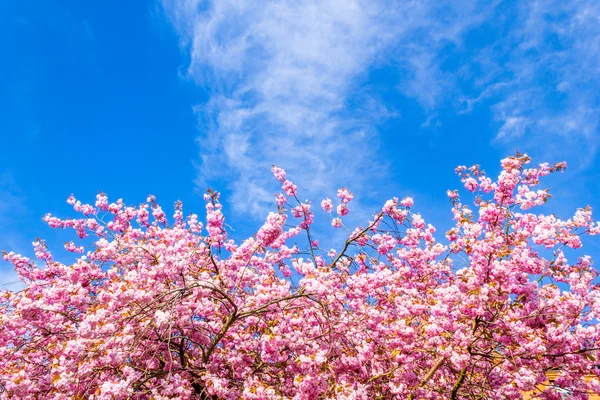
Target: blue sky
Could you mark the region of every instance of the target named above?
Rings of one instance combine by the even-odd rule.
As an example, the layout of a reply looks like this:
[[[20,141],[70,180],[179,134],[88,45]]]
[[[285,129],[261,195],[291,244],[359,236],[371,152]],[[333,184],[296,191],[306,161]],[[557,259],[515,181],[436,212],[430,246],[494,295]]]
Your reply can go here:
[[[177,0],[127,2],[79,0],[4,0],[0,5],[0,110],[0,131],[3,146],[0,161],[0,248],[31,255],[30,242],[40,236],[58,251],[72,235],[47,228],[40,220],[47,211],[60,216],[71,215],[65,201],[70,193],[91,202],[98,190],[136,204],[152,192],[166,208],[181,198],[187,211],[203,212],[202,191],[209,186],[221,191],[230,223],[239,237],[251,234],[274,204],[272,199],[277,187],[268,170],[273,163],[284,167],[305,196],[319,202],[323,196],[334,196],[337,187],[347,186],[358,195],[353,214],[357,223],[390,196],[415,196],[416,208],[430,221],[447,228],[450,215],[445,190],[460,185],[453,173],[455,165],[479,163],[492,174],[498,171],[498,160],[518,150],[529,153],[537,162],[566,160],[570,167],[565,174],[547,181],[556,194],[545,210],[567,217],[579,206],[599,207],[600,163],[598,156],[600,91],[600,3],[591,0],[557,1],[454,1],[441,7],[437,1],[337,0],[262,1],[226,0],[217,1]],[[15,281],[9,265],[1,264],[0,284]],[[600,253],[598,245],[592,242],[587,253]]]

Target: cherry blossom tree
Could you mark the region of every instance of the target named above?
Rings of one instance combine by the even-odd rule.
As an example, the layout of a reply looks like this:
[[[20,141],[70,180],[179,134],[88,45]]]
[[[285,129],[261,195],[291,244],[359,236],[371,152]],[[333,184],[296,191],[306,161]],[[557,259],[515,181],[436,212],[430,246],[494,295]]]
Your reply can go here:
[[[518,154],[501,161],[501,174],[493,181],[477,166],[455,169],[474,205],[463,204],[458,191],[448,191],[454,224],[439,242],[434,227],[415,211],[412,198],[390,199],[365,225],[348,229],[348,236],[337,249],[321,249],[311,230],[315,218],[311,202],[299,200],[296,187],[278,166],[272,169],[284,192],[275,195],[277,207],[253,236],[238,244],[228,237],[218,192],[207,191],[205,224],[194,214],[184,217],[181,203],[176,204],[173,218],[168,218],[153,196],[136,208],[99,194],[94,205],[82,203],[71,196],[68,201],[80,217],[66,220],[48,214],[44,219],[52,228],[73,228],[82,241],[66,243],[65,249],[80,255],[70,265],[55,260],[43,241],[34,242],[36,262],[15,253],[4,253],[4,259],[12,263],[26,287],[20,291],[0,291],[0,398],[45,399],[431,399],[516,399],[537,388],[538,397],[559,400],[565,391],[578,400],[600,391],[596,367],[598,363],[600,295],[591,258],[577,253],[583,237],[600,233],[590,208],[578,209],[570,219],[530,212],[550,199],[548,190],[536,190],[543,176],[566,169],[565,163],[529,167],[530,157]],[[353,194],[344,187],[337,192],[337,200],[324,199],[320,204],[334,229],[345,229]],[[546,379],[549,370],[557,376],[551,383]]]

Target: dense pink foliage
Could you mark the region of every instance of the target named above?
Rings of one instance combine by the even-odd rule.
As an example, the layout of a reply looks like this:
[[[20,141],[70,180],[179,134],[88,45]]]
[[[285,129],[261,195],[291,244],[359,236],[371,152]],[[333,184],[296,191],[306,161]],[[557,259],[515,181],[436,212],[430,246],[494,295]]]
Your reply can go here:
[[[502,172],[494,182],[477,167],[456,169],[466,189],[476,194],[473,210],[461,203],[458,191],[448,191],[455,224],[441,244],[436,239],[436,229],[413,211],[413,199],[390,199],[365,226],[348,229],[348,238],[338,249],[320,249],[310,230],[314,217],[311,203],[297,200],[297,188],[280,168],[272,169],[284,192],[275,196],[278,206],[253,237],[237,244],[228,238],[218,192],[208,191],[204,226],[195,214],[184,218],[180,203],[169,220],[152,195],[138,207],[127,206],[120,200],[110,204],[105,194],[98,195],[95,205],[82,204],[72,196],[68,201],[82,217],[64,220],[47,214],[45,221],[54,228],[73,228],[81,238],[98,237],[91,248],[70,241],[64,248],[81,256],[70,266],[55,260],[41,240],[33,244],[42,268],[23,256],[8,252],[3,257],[13,264],[27,287],[20,292],[0,292],[0,398],[45,399],[165,399],[169,398],[242,399],[446,399],[521,398],[522,393],[546,382],[545,371],[560,368],[557,380],[545,387],[544,399],[560,399],[559,387],[582,399],[600,390],[598,379],[584,380],[585,375],[596,375],[600,291],[594,281],[597,275],[588,256],[568,261],[583,236],[600,233],[589,208],[579,209],[569,220],[527,212],[550,198],[548,191],[535,189],[541,177],[565,168],[564,163],[526,168],[530,158],[519,155],[502,160]],[[331,216],[333,227],[343,227],[354,195],[344,187],[337,192],[338,202],[326,198],[320,205]],[[308,234],[306,250],[289,244]]]

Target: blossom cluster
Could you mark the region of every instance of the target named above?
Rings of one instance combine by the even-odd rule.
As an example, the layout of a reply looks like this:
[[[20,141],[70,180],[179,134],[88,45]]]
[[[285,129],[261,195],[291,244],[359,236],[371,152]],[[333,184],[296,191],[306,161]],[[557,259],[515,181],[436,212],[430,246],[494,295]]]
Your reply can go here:
[[[336,249],[322,250],[311,231],[315,218],[310,201],[299,201],[297,187],[278,166],[272,170],[283,191],[275,196],[277,207],[251,238],[237,243],[229,237],[219,192],[207,192],[204,223],[195,213],[185,218],[181,203],[177,203],[171,221],[152,195],[140,206],[127,206],[121,199],[111,202],[106,194],[98,194],[95,204],[83,204],[71,195],[68,202],[81,217],[64,219],[48,214],[44,219],[52,228],[73,229],[79,238],[94,237],[94,244],[67,242],[64,247],[80,257],[69,265],[56,260],[42,240],[34,242],[35,261],[14,253],[3,253],[27,287],[22,292],[0,291],[0,398],[45,399],[294,399],[413,399],[522,398],[525,391],[535,391],[543,399],[559,399],[565,391],[578,400],[600,391],[598,376],[600,292],[591,258],[581,253],[582,238],[600,233],[589,207],[577,210],[570,219],[530,212],[550,199],[549,191],[537,189],[542,177],[565,169],[565,163],[529,167],[530,158],[519,154],[502,160],[500,175],[492,181],[479,166],[456,168],[465,189],[476,194],[473,206],[463,203],[458,190],[448,190],[454,225],[438,242],[435,228],[414,210],[413,198],[389,199],[364,226],[348,229],[348,236]],[[327,197],[320,204],[334,228],[343,226],[354,194],[342,187],[337,193],[338,205]],[[545,372],[556,371],[558,377],[548,383]],[[298,245],[306,234],[306,250]]]

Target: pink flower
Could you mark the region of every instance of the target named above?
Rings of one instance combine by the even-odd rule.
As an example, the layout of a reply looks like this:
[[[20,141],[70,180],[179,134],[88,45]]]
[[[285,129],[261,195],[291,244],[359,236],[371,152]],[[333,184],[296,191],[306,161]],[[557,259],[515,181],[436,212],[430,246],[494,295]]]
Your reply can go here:
[[[276,195],[276,203],[281,207],[286,203],[287,199],[283,194],[280,193]]]
[[[50,227],[55,228],[61,228],[63,227],[63,223],[59,218],[51,216],[51,214],[46,214],[43,219]]]
[[[65,246],[64,246],[67,251],[75,253],[83,253],[84,251],[84,247],[82,246],[76,246],[74,242],[72,241],[65,243]]]
[[[451,200],[456,200],[458,197],[458,193],[457,191],[447,190],[446,195],[447,193],[447,197]]]
[[[287,180],[283,183],[282,188],[287,195],[290,196],[295,196],[296,194],[297,188],[298,187],[291,182],[292,181]]]
[[[38,239],[34,242],[32,242],[32,244],[34,248],[35,254],[37,258],[44,261],[51,262],[52,260],[52,256],[48,250],[47,247],[46,243]]]
[[[352,200],[354,196],[348,189],[344,188],[340,188],[337,193],[337,197],[341,199],[342,203],[342,204],[346,204]]]
[[[478,186],[478,185],[477,181],[473,178],[466,178],[464,182],[464,187],[468,190],[472,192],[475,192]]]
[[[280,181],[280,182],[284,182],[286,178],[286,173],[282,168],[275,166],[273,166],[271,170],[276,179]]]
[[[337,214],[341,216],[345,216],[346,215],[349,213],[349,210],[345,204],[341,204],[337,206]]]
[[[286,216],[283,214],[270,213],[267,218],[267,222],[260,228],[256,235],[257,239],[261,241],[264,246],[269,246],[279,238],[283,233],[283,226],[286,220]]]
[[[326,198],[322,200],[321,205],[323,211],[327,212],[331,212],[333,208],[333,205],[332,200],[328,199],[330,198]]]
[[[418,228],[416,229],[421,229],[425,228],[426,225],[424,220],[420,214],[414,214],[413,217],[412,223],[413,227]]]
[[[406,197],[401,201],[401,205],[405,207],[412,207],[414,204],[414,200],[410,197]]]
[[[107,210],[108,206],[108,199],[106,195],[107,194],[101,193],[96,196],[96,201],[95,205],[98,209],[103,211]]]

